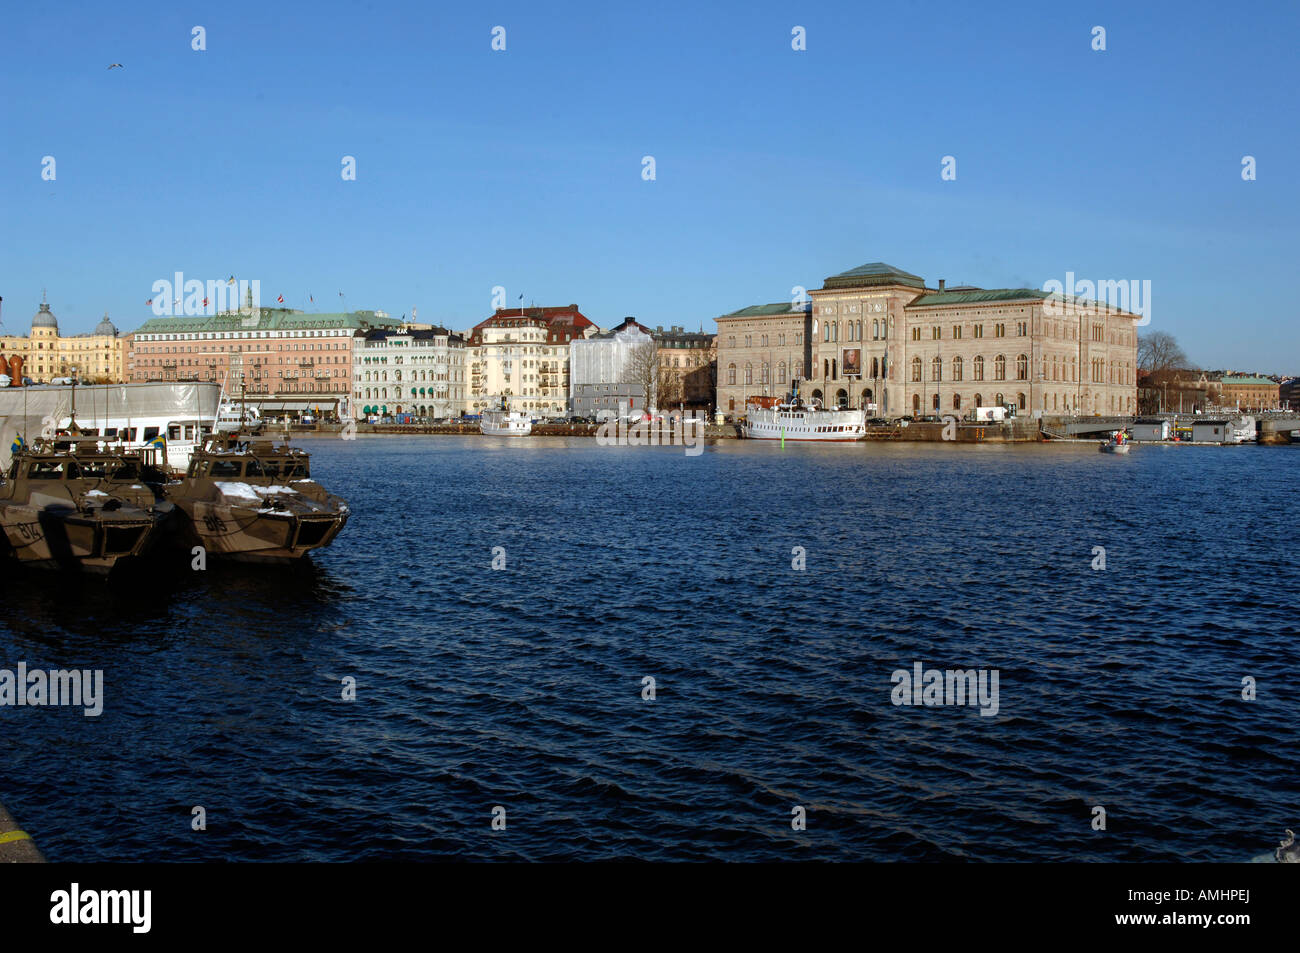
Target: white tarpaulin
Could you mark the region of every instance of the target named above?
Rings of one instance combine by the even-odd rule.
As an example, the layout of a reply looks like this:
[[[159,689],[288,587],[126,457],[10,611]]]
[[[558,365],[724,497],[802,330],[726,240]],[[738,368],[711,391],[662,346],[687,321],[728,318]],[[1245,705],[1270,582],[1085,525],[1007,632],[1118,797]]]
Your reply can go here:
[[[210,424],[215,419],[220,401],[220,387],[215,383],[141,383],[76,386],[75,391],[75,407],[78,424],[83,428],[103,429],[105,420],[160,418],[170,420],[192,420],[197,418]],[[74,389],[70,386],[35,385],[21,388],[0,388],[0,466],[7,467],[11,457],[11,446],[15,435],[24,435],[29,442],[39,437],[49,418],[58,425],[71,414]]]

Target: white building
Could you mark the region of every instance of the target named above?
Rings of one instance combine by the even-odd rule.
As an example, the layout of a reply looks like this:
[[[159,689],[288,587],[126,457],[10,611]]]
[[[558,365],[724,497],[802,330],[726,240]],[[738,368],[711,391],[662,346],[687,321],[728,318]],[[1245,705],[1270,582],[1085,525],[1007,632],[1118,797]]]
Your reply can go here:
[[[568,411],[571,342],[600,331],[573,305],[562,307],[500,309],[467,333],[470,371],[469,399],[473,412],[500,407],[504,403],[509,410],[535,415],[562,416]]]
[[[575,340],[570,343],[570,400],[573,413],[580,416],[593,416],[607,410],[621,415],[633,410],[645,410],[645,382],[637,380],[630,366],[633,353],[638,348],[655,343],[650,331],[629,317],[618,327],[588,338]]]
[[[353,349],[353,415],[411,414],[432,418],[458,416],[468,411],[468,372],[467,351],[463,337],[444,328],[435,327],[427,330],[379,330],[357,335]]]

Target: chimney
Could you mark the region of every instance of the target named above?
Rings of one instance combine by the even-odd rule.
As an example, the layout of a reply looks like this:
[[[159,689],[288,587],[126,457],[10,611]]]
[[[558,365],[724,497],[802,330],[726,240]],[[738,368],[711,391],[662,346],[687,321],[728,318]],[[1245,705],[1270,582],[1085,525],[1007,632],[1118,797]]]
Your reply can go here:
[[[938,292],[943,293],[945,289],[945,279],[939,279],[938,284]]]

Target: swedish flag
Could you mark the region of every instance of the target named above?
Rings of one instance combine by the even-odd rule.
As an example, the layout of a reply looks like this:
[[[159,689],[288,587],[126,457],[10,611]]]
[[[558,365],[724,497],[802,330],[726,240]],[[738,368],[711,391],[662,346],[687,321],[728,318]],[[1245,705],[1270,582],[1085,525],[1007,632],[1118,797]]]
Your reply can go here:
[[[25,447],[25,442],[20,434],[15,436],[11,445],[11,453],[17,453]]]
[[[166,439],[164,435],[159,434],[147,442],[146,446],[156,449],[165,454],[166,450]]]

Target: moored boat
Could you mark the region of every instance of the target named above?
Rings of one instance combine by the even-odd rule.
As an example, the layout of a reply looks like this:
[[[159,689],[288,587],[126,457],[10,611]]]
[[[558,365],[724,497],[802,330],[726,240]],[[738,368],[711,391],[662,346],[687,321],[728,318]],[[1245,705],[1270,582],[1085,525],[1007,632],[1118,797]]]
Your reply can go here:
[[[30,447],[16,440],[10,467],[0,487],[0,529],[7,552],[22,563],[43,568],[68,568],[100,573],[110,572],[120,561],[142,556],[157,542],[161,527],[175,516],[172,504],[159,499],[156,488],[163,477],[150,452],[129,452],[74,433],[55,441],[39,441]]]
[[[815,397],[806,402],[794,397],[767,407],[757,403],[748,404],[746,411],[746,421],[743,427],[744,437],[751,439],[833,442],[849,442],[864,439],[866,432],[865,410],[825,410]]]
[[[487,410],[482,413],[480,423],[481,433],[491,436],[527,436],[531,433],[533,422],[529,416],[519,412],[510,412],[503,410]]]
[[[184,477],[166,487],[167,495],[181,512],[180,533],[185,546],[200,545],[209,554],[244,562],[292,562],[332,542],[345,526],[351,512],[345,500],[321,487],[310,477],[310,455],[305,451],[274,440],[235,433],[213,438],[192,455]]]

